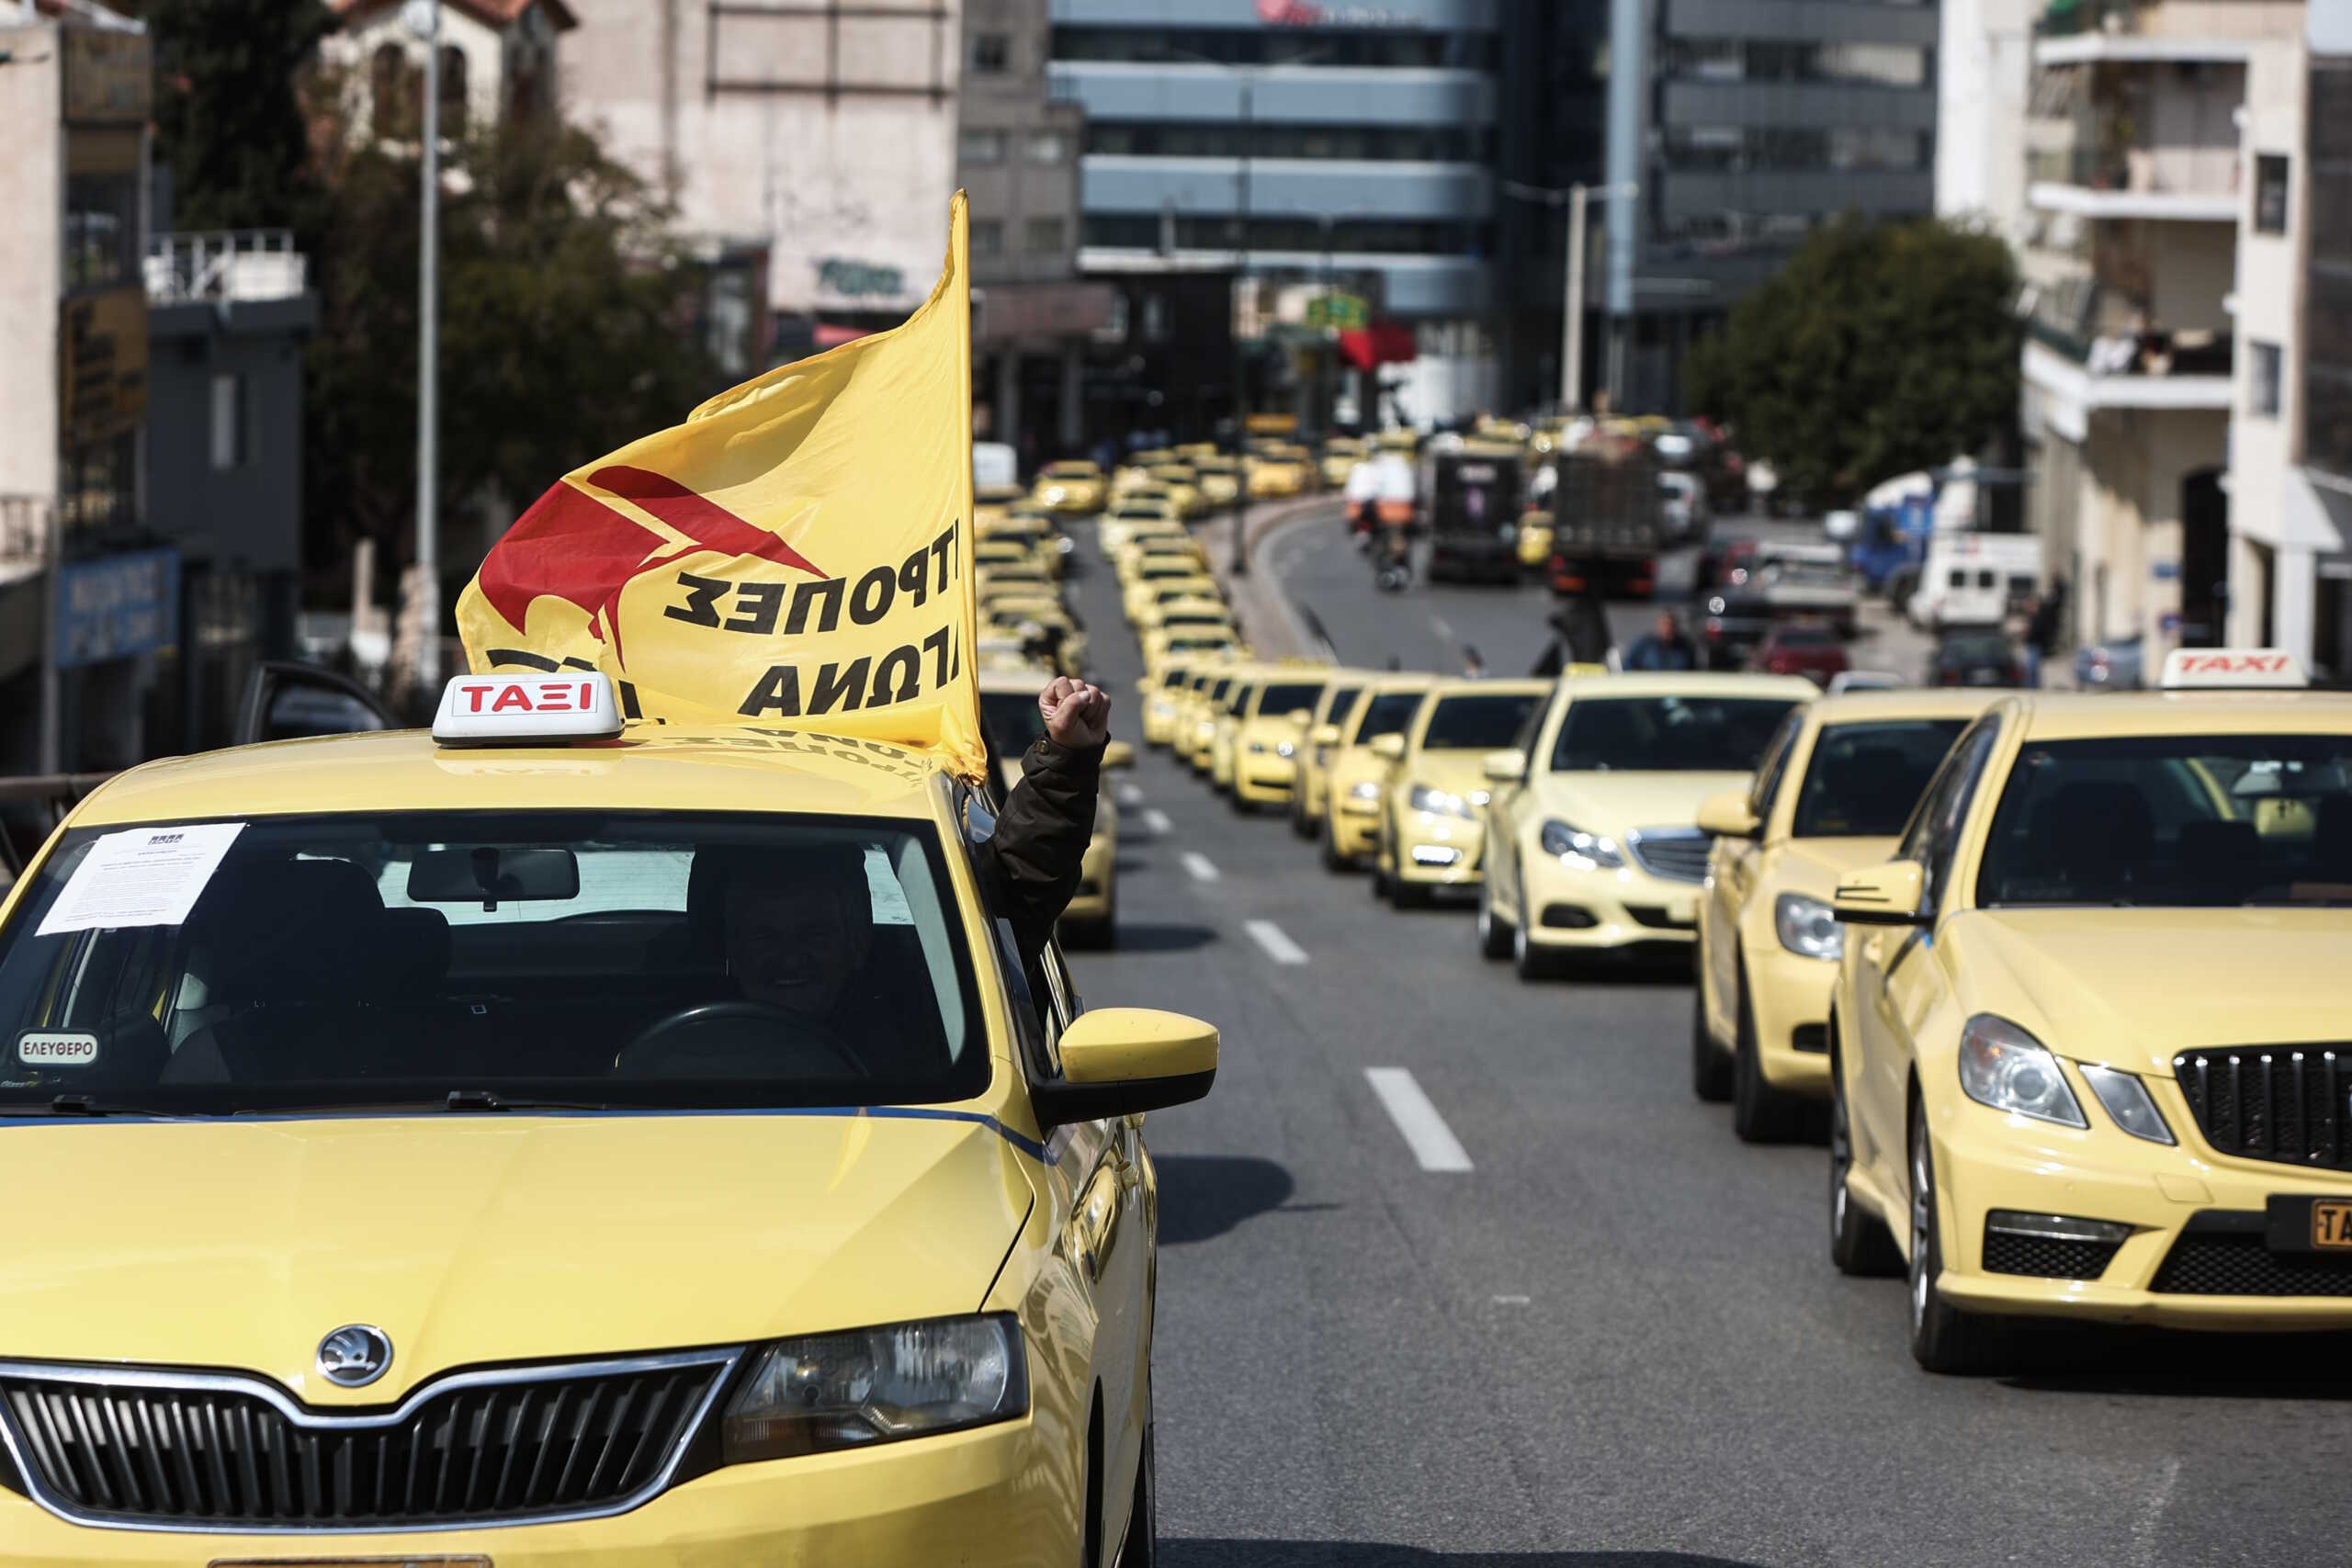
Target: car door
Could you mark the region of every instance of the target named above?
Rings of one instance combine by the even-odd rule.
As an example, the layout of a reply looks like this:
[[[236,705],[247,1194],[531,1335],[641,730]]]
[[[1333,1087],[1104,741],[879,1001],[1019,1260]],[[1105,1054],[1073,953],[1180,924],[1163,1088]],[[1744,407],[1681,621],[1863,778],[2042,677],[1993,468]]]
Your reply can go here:
[[[1804,732],[1806,714],[1801,706],[1787,715],[1767,747],[1754,776],[1748,806],[1758,825],[1755,838],[1718,837],[1710,851],[1709,884],[1702,908],[1702,950],[1710,993],[1711,1015],[1719,1019],[1725,1037],[1734,1024],[1734,998],[1737,995],[1738,935],[1742,915],[1768,865],[1773,844],[1765,837],[1782,779],[1788,774]]]
[[[1889,1192],[1907,1192],[1906,1128],[1907,1101],[1918,1026],[1940,998],[1943,973],[1931,952],[1961,833],[1979,781],[2000,737],[1998,721],[1988,715],[1962,736],[1931,783],[1905,830],[1895,858],[1922,865],[1922,923],[1913,927],[1849,927],[1849,941],[1860,940],[1855,982],[1854,1018],[1846,1021],[1859,1057],[1848,1076],[1856,1096],[1851,1118],[1857,1160],[1865,1161]]]

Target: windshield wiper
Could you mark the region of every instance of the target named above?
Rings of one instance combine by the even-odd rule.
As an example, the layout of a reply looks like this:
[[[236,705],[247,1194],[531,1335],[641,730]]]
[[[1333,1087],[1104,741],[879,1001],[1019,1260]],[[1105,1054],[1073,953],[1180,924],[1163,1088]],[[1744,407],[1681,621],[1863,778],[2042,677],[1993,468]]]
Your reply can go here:
[[[443,1108],[451,1112],[491,1112],[551,1111],[602,1111],[616,1109],[610,1104],[521,1098],[506,1098],[483,1089],[454,1089],[447,1097]]]

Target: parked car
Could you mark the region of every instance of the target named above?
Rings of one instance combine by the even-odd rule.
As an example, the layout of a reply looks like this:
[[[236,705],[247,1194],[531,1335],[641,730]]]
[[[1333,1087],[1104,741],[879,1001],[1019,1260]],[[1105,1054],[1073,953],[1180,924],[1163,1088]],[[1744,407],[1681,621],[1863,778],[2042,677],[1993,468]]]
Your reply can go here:
[[[2019,648],[2006,633],[1995,628],[1970,628],[1947,632],[1938,645],[1930,684],[1948,687],[2016,687],[2025,685],[2025,663]]]
[[[1794,621],[1775,624],[1759,645],[1751,660],[1751,668],[1761,673],[1804,675],[1824,685],[1846,671],[1849,663],[1844,643],[1835,628],[1820,622]]]
[[[2086,691],[2138,690],[2144,686],[2143,643],[2140,636],[2083,646],[2074,655],[2073,669],[2077,686]]]

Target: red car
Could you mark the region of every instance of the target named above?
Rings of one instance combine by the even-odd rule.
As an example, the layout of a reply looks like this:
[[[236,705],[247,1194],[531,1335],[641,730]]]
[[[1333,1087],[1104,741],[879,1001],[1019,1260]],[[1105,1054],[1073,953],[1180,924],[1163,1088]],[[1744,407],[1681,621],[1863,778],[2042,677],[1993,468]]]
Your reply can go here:
[[[1833,677],[1848,671],[1849,667],[1843,640],[1834,627],[1825,624],[1798,622],[1775,625],[1752,656],[1751,668],[1760,672],[1778,674],[1803,674],[1824,685]]]

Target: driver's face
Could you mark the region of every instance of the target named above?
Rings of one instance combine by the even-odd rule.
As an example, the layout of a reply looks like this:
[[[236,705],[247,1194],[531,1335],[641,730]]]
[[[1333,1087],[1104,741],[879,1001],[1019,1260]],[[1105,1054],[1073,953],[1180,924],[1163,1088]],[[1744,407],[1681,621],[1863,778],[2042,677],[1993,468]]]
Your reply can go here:
[[[727,949],[730,971],[751,998],[814,1015],[830,1011],[850,974],[863,963],[872,929],[868,901],[845,890],[735,886],[729,889],[726,909]]]

